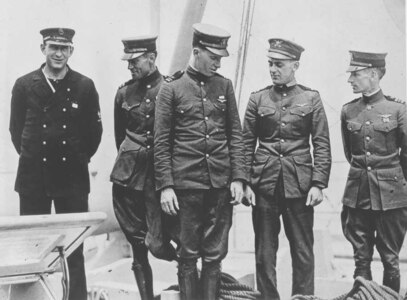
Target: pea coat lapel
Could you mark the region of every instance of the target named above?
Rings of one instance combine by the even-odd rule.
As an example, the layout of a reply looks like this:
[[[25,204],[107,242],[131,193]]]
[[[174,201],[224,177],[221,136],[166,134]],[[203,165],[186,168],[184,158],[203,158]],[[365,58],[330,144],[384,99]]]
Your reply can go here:
[[[54,94],[46,81],[46,79],[40,68],[33,77],[33,82],[32,89],[33,93],[38,97],[35,98],[39,100],[34,102],[34,104],[40,107],[48,106],[48,103],[50,103],[51,99],[54,95]]]

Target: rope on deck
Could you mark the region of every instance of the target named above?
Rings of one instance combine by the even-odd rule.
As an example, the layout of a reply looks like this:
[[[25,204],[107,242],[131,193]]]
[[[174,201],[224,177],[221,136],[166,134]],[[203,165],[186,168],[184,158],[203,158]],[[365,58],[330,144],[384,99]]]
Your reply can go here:
[[[350,292],[336,297],[332,299],[326,299],[320,298],[316,296],[310,296],[296,295],[291,298],[291,300],[403,300],[402,296],[390,288],[386,286],[382,286],[373,281],[367,280],[361,277],[356,277],[354,285]],[[405,297],[404,300],[407,300]]]
[[[221,278],[220,291],[219,300],[256,300],[260,297],[260,293],[249,286],[241,283],[231,275],[221,272]],[[179,291],[179,285],[173,285],[165,290],[175,290]]]
[[[249,286],[239,283],[237,279],[230,275],[226,273],[221,273],[221,280],[220,293],[219,300],[241,300],[245,299],[250,300],[256,300],[260,295],[260,293]]]

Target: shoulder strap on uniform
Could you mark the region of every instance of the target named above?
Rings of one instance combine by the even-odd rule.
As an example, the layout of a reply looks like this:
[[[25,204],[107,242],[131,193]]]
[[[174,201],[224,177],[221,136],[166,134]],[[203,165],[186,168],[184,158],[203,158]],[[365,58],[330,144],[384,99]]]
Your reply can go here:
[[[128,85],[129,85],[135,81],[135,79],[131,79],[127,81],[120,85],[118,89],[120,89]]]
[[[402,104],[405,104],[405,101],[402,100],[388,95],[386,95],[384,96],[386,100],[391,101]]]
[[[343,105],[345,106],[349,104],[354,103],[360,100],[362,98],[360,97],[355,99],[354,99],[349,102]]]
[[[171,75],[165,76],[164,75],[164,80],[169,83],[178,79],[181,78],[185,71],[184,70],[180,70]]]
[[[267,86],[259,90],[252,92],[252,94],[253,94],[266,90],[270,89],[274,86],[272,85],[268,85],[270,86]]]
[[[318,93],[319,93],[317,90],[313,89],[310,88],[300,84],[297,84],[297,86],[298,86],[302,89],[308,91],[312,91]]]
[[[224,76],[219,73],[215,72],[214,75],[217,76],[221,77],[222,78],[226,78]]]

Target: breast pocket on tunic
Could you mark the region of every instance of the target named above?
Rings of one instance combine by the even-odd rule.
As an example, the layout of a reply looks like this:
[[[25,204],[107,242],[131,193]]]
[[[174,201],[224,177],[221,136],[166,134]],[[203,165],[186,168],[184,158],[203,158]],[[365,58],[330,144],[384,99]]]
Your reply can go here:
[[[269,136],[273,134],[273,133],[277,128],[278,122],[277,124],[276,113],[276,109],[275,107],[265,106],[259,106],[257,111],[258,119],[259,136]]]
[[[302,106],[295,106],[290,109],[290,118],[291,132],[293,136],[303,136],[309,133],[311,128],[312,114],[311,116],[312,110],[312,106],[306,105]]]
[[[194,108],[193,104],[179,104],[175,109],[177,120],[181,126],[190,126],[195,124],[195,123],[198,119],[196,115],[194,115]]]
[[[373,124],[374,132],[374,141],[378,148],[379,152],[383,151],[387,153],[397,151],[397,138],[396,129],[398,125],[397,121],[393,120],[389,120],[388,122],[382,122],[381,120]]]
[[[131,178],[136,173],[138,169],[143,169],[138,164],[145,159],[140,160],[139,155],[140,157],[140,152],[141,146],[130,141],[125,140],[120,147],[118,155],[114,164],[113,169],[110,176],[113,182],[117,181],[124,184],[128,182]],[[146,163],[145,161],[142,163]]]
[[[361,134],[362,125],[360,122],[354,121],[347,121],[346,126],[347,129],[349,134],[350,141],[350,145],[352,149],[352,153],[358,152],[356,153],[358,153],[364,149],[364,139],[362,135]]]
[[[126,116],[128,120],[128,130],[133,131],[137,130],[145,120],[145,114],[141,111],[140,107],[141,103],[139,101],[138,103],[128,104],[127,102],[123,102],[122,104],[122,108],[125,112]]]

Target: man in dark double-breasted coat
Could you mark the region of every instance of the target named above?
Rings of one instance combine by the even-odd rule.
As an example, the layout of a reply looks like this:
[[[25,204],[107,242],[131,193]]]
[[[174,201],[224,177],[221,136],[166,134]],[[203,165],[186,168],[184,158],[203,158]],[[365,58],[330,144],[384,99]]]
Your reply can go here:
[[[67,28],[48,28],[41,31],[43,38],[41,49],[47,61],[37,70],[17,79],[12,91],[10,123],[11,138],[16,150],[20,156],[15,187],[20,197],[20,215],[50,214],[51,206],[53,200],[56,213],[88,212],[88,195],[90,191],[88,164],[98,147],[101,139],[102,129],[100,114],[98,93],[92,80],[71,69],[67,63],[74,50],[72,43],[74,30]],[[70,299],[80,300],[87,298],[86,283],[82,245],[68,257],[70,280]]]

